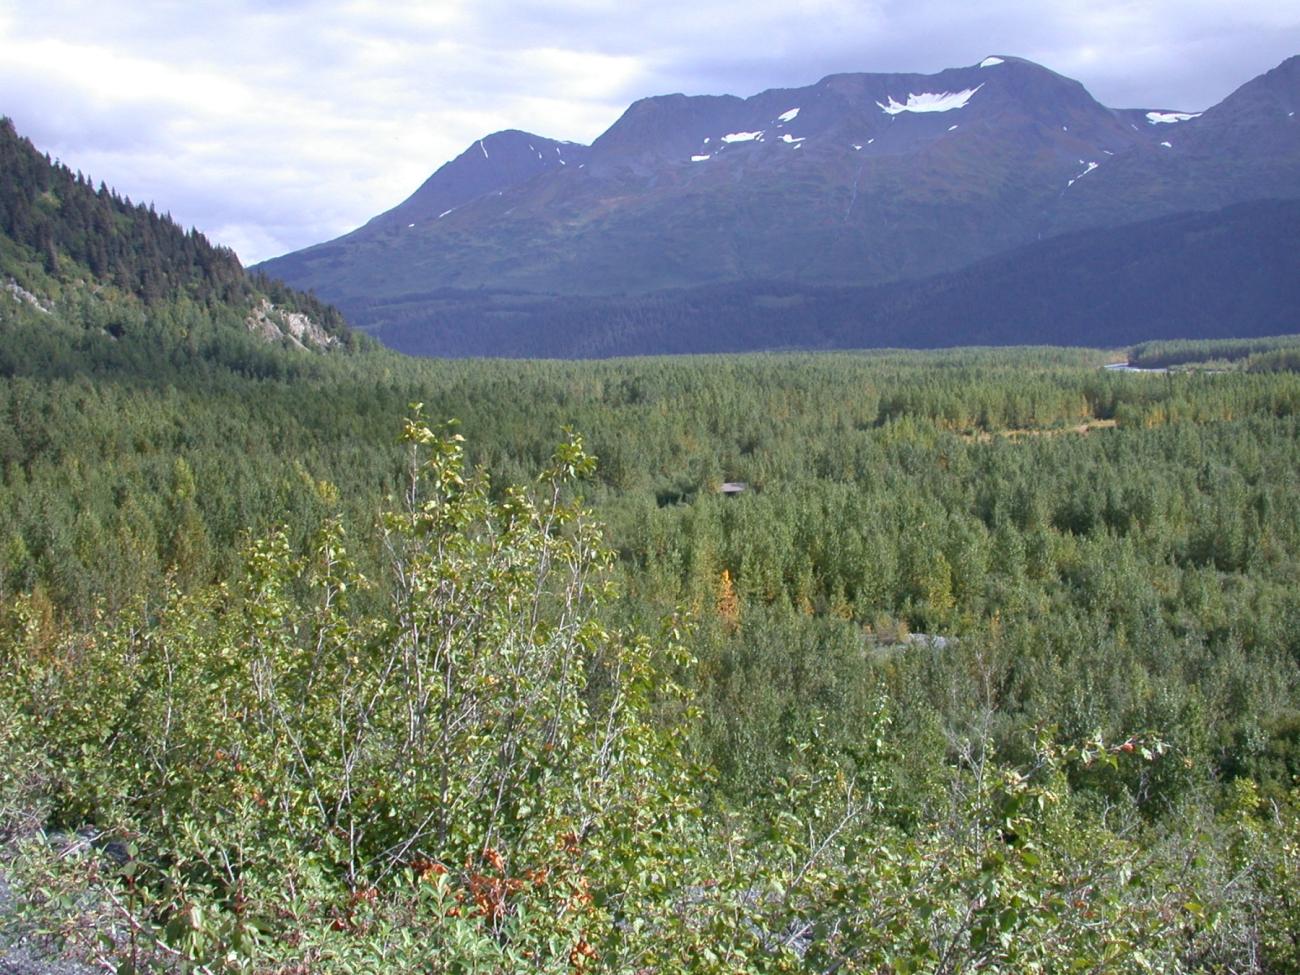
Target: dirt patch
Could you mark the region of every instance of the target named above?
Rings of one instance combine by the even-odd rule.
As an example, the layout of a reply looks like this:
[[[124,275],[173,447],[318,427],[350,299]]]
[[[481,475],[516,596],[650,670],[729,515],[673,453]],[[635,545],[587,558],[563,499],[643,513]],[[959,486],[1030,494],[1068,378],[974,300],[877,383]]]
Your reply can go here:
[[[999,431],[980,431],[975,433],[961,434],[963,439],[973,442],[988,442],[997,437],[1005,437],[1012,440],[1030,437],[1055,437],[1067,434],[1078,434],[1087,435],[1094,430],[1110,429],[1115,427],[1117,422],[1113,419],[1094,419],[1073,426],[1043,429],[1015,429]]]

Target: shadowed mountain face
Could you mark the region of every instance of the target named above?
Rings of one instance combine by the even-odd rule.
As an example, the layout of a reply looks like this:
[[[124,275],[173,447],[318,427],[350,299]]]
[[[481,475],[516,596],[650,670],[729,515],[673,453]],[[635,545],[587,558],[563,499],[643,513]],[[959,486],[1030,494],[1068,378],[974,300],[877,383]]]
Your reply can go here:
[[[1110,226],[1181,211],[1218,208],[1241,200],[1300,196],[1300,124],[1293,114],[1300,102],[1300,58],[1292,59],[1199,116],[1167,110],[1112,110],[1101,105],[1078,83],[1022,59],[991,57],[979,65],[928,75],[835,74],[807,88],[771,90],[749,98],[664,96],[639,101],[588,148],[509,131],[488,137],[439,170],[410,200],[343,238],[266,262],[267,271],[336,301],[380,299],[449,287],[595,295],[748,280],[788,281],[822,285],[867,285],[944,272],[1066,230]]]
[[[524,295],[448,289],[440,292],[358,302],[347,307],[349,318],[401,352],[437,356],[588,357],[790,349],[1049,344],[1115,348],[1152,339],[1263,336],[1300,332],[1300,199],[1246,202],[1219,211],[1184,213],[1121,226],[1070,232],[987,258],[960,270],[917,280],[868,287],[744,281],[618,297]]]

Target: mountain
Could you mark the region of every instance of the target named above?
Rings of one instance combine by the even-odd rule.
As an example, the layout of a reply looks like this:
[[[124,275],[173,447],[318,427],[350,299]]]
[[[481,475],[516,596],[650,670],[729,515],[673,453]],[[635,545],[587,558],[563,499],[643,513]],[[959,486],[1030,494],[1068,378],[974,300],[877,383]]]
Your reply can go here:
[[[583,164],[589,156],[589,147],[572,142],[560,142],[517,130],[507,130],[481,138],[460,155],[440,168],[409,198],[398,206],[371,220],[364,229],[376,234],[398,232],[446,217],[456,209],[477,198],[498,192],[542,174],[556,171],[566,166]]]
[[[399,351],[430,356],[511,356],[567,358],[791,349],[1047,344],[1117,348],[1152,339],[1263,336],[1300,332],[1300,199],[1250,202],[1215,211],[1178,214],[1118,227],[1069,232],[979,261],[963,269],[918,280],[869,287],[812,285],[789,282],[737,282],[627,296],[546,296],[453,290],[357,303],[347,309],[350,319]]]
[[[1107,226],[1179,211],[1214,209],[1245,200],[1300,197],[1300,55],[1244,85],[1219,104],[1199,114],[1146,113],[1146,126],[1130,114],[1129,124],[1138,131],[1156,132],[1159,138],[1136,143],[1130,151],[1117,155],[1069,190],[1068,203],[1055,209],[1049,218],[1050,232],[1089,226]]]
[[[1300,125],[1292,115],[1300,98],[1300,58],[1293,58],[1200,115],[1167,109],[1112,110],[1100,104],[1078,83],[1022,58],[991,57],[976,65],[935,74],[840,74],[804,88],[770,90],[752,97],[667,95],[638,101],[589,147],[559,144],[515,131],[488,137],[439,170],[411,199],[349,235],[264,263],[265,270],[350,306],[447,288],[609,296],[738,281],[783,281],[822,286],[865,285],[931,276],[1065,231],[1116,225],[1181,211],[1214,209],[1249,199],[1300,196]]]

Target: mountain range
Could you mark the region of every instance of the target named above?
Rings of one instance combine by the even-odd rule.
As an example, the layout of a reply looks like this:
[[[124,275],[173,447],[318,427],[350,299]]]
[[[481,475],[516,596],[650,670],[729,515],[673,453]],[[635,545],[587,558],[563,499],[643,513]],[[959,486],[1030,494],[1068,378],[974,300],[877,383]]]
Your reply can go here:
[[[695,288],[752,293],[757,284],[859,290],[949,274],[1012,251],[1033,266],[1033,248],[1059,235],[1098,229],[1119,233],[1082,238],[1103,251],[1073,254],[1081,262],[1103,261],[1128,227],[1178,214],[1219,211],[1247,201],[1300,198],[1300,57],[1291,58],[1200,114],[1170,108],[1110,109],[1097,102],[1081,84],[1024,59],[994,55],[975,65],[934,74],[838,74],[804,88],[770,90],[752,97],[667,95],[640,100],[588,147],[512,130],[483,137],[432,175],[409,199],[348,235],[267,262],[259,268],[342,306],[357,321],[399,348],[461,355],[475,345],[473,315],[459,332],[438,309],[485,291],[499,304],[545,308],[548,321],[562,304],[590,315],[630,297]],[[1240,225],[1256,211],[1238,211],[1225,218],[1237,240],[1253,236]],[[939,344],[958,344],[971,338],[958,317]],[[549,344],[542,337],[509,346],[513,354],[537,354]],[[1086,328],[1065,337],[1078,344],[1098,343]],[[1140,329],[1111,327],[1102,331],[1145,338]],[[625,352],[618,342],[600,341],[604,355]],[[419,335],[422,322],[448,340]],[[708,320],[696,318],[688,328],[700,333]],[[885,344],[909,344],[880,333]],[[1277,235],[1276,221],[1259,233]]]

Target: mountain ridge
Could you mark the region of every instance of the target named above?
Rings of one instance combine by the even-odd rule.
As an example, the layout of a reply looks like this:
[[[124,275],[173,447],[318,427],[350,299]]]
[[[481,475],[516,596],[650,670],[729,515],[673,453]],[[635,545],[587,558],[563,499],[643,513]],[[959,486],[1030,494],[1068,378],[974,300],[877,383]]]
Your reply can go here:
[[[1138,220],[1180,210],[1215,209],[1243,200],[1300,196],[1300,125],[1296,113],[1300,108],[1300,56],[1292,56],[1273,69],[1243,84],[1219,103],[1173,124],[1151,122],[1163,138],[1117,161],[1094,181],[1079,187],[1080,205],[1073,213],[1062,214],[1050,227],[1053,232],[1087,226],[1081,214],[1093,214],[1095,225]]]
[[[1276,178],[1264,179],[1250,158],[1236,180],[1212,166],[1214,182],[1229,187],[1204,200],[1189,199],[1184,185],[1233,126],[1258,125],[1241,111],[1193,113],[1169,109],[1108,109],[1079,83],[1019,57],[991,56],[978,64],[932,74],[833,74],[800,89],[769,89],[748,97],[661,95],[637,100],[589,147],[551,143],[537,153],[542,137],[517,134],[531,145],[512,148],[516,155],[568,152],[576,165],[522,166],[517,179],[503,168],[493,179],[470,186],[456,169],[488,168],[487,136],[436,172],[409,200],[348,235],[265,263],[267,270],[337,301],[451,286],[583,294],[640,292],[744,279],[783,279],[831,284],[869,284],[928,276],[1066,230],[1125,222],[1186,209],[1214,209],[1251,196],[1300,196],[1290,140],[1272,154]],[[1280,86],[1292,97],[1294,65],[1288,62],[1242,88]],[[420,195],[456,204],[412,219]],[[1161,145],[1176,131],[1180,148],[1171,154]],[[1124,196],[1142,192],[1153,196],[1146,207]]]

